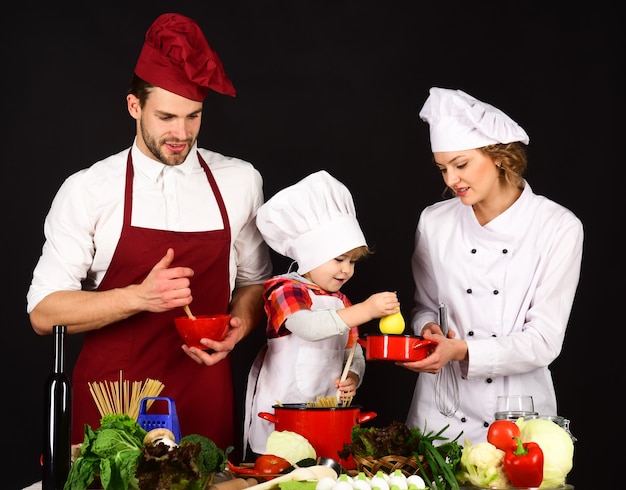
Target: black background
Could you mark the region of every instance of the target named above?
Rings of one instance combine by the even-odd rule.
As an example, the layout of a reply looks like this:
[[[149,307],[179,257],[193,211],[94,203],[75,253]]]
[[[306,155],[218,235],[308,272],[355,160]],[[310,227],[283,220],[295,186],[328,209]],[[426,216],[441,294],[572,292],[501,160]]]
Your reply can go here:
[[[177,11],[197,19],[237,88],[237,98],[213,95],[207,99],[199,145],[253,162],[264,176],[266,198],[315,170],[325,169],[351,188],[364,233],[377,253],[358,265],[355,277],[343,289],[355,303],[380,290],[397,290],[406,316],[410,311],[413,289],[410,266],[413,236],[420,210],[439,198],[444,185],[431,162],[427,125],[417,117],[431,85],[461,89],[509,113],[530,135],[528,179],[534,191],[567,206],[582,219],[586,233],[582,275],[562,353],[552,365],[561,415],[570,419],[576,442],[574,468],[567,479],[579,490],[611,487],[621,473],[623,432],[614,398],[623,385],[616,359],[621,334],[623,249],[616,236],[625,223],[621,187],[624,183],[623,113],[622,39],[618,35],[617,11],[600,1],[585,4],[520,1],[181,1],[126,2],[125,6],[86,2],[76,8],[14,4],[3,14],[3,203],[4,309],[7,314],[2,332],[4,382],[2,488],[21,488],[41,478],[39,465],[43,382],[52,367],[52,338],[36,336],[25,313],[25,296],[43,241],[42,224],[54,194],[68,175],[132,144],[135,124],[126,111],[125,92],[147,28],[162,12]],[[391,365],[370,362],[356,402],[365,410],[378,413],[372,423],[377,426],[405,418],[416,374]],[[235,351],[238,398],[241,405],[246,373],[263,337],[259,328]],[[80,346],[80,336],[69,338],[70,369]],[[288,262],[274,254],[276,272],[285,272]],[[378,324],[371,322],[361,332],[375,331]]]

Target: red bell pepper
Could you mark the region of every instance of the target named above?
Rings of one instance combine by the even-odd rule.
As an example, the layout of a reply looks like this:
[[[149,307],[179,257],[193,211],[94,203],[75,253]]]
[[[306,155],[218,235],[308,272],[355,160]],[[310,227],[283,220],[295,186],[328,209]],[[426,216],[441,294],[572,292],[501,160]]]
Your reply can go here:
[[[517,447],[514,449],[508,449],[505,453],[503,463],[505,473],[513,486],[518,487],[539,487],[543,480],[544,455],[542,450],[538,444],[533,442],[522,443],[520,438],[516,436]]]
[[[230,470],[234,473],[238,475],[248,475],[252,476],[254,475],[258,475],[258,471],[252,467],[248,467],[236,466],[228,460],[227,461],[227,465]]]

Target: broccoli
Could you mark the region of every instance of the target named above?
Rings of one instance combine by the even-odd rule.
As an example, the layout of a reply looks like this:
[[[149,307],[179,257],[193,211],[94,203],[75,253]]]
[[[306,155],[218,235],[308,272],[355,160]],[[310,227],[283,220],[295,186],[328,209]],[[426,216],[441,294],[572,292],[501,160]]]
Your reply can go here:
[[[199,465],[201,473],[205,474],[224,471],[227,460],[227,455],[234,449],[231,445],[224,451],[216,446],[216,444],[210,439],[199,434],[190,434],[181,438],[177,445],[181,446],[187,444],[199,444],[201,447],[199,461]]]

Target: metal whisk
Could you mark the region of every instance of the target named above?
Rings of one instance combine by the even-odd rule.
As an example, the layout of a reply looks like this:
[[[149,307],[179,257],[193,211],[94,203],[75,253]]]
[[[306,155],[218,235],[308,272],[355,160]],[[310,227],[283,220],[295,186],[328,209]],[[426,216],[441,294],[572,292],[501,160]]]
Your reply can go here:
[[[437,408],[441,414],[447,417],[453,416],[456,412],[460,404],[457,379],[454,371],[454,367],[451,360],[437,372],[435,382],[435,401]],[[441,303],[439,306],[439,321],[443,335],[447,337],[448,332],[447,315],[447,309],[445,304]]]

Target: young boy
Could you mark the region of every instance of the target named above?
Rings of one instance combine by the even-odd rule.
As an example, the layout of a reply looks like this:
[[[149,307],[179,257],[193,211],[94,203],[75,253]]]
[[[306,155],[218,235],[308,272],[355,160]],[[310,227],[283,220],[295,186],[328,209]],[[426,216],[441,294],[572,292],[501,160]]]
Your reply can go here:
[[[347,377],[342,382],[341,373],[358,335],[358,325],[397,312],[400,306],[395,291],[374,294],[361,303],[353,304],[339,289],[354,275],[355,262],[371,253],[358,222],[351,194],[344,185],[325,171],[319,171],[280,191],[258,209],[257,225],[266,242],[278,253],[294,260],[289,272],[266,281],[264,285],[265,310],[268,320],[266,331],[267,341],[250,370],[246,398],[246,415],[244,425],[244,448],[256,454],[264,454],[268,437],[275,427],[272,423],[257,416],[259,412],[270,411],[276,403],[304,404],[323,397],[340,395],[340,400],[349,400],[355,395],[365,370],[365,362],[362,349],[357,343]],[[296,262],[297,272],[291,271]]]

